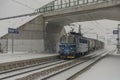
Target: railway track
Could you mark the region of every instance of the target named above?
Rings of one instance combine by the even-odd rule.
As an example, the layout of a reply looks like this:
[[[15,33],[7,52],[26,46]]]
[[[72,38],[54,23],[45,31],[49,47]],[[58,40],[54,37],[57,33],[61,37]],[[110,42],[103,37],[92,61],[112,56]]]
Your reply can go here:
[[[96,63],[107,55],[112,53],[116,50],[112,50],[107,53],[109,54],[104,54],[99,57],[94,61],[92,63],[85,67],[81,70],[80,70],[72,75],[65,80],[73,80],[81,74],[85,72],[85,71],[89,69],[96,64]]]
[[[67,61],[64,60],[56,59],[54,60],[53,60],[45,62],[38,64],[28,66],[15,69],[6,71],[0,72],[0,80],[8,79],[9,80],[9,78],[23,74],[34,71],[40,69],[48,67],[54,65],[59,64]]]
[[[78,76],[84,72],[89,69],[97,62],[109,53],[112,53],[113,51],[114,50],[110,51],[105,51],[104,54],[97,56],[99,55],[94,56],[89,59],[84,61],[71,66],[62,70],[55,73],[49,75],[42,78],[36,79],[39,80],[73,80]],[[73,72],[72,73],[72,74],[69,73]],[[66,76],[64,75],[67,74]]]
[[[10,71],[6,72],[8,71],[2,73],[1,71],[0,76],[0,80],[33,80],[37,78],[38,77],[40,77],[44,80],[46,79],[43,79],[47,76],[45,75],[51,75],[52,72],[52,74],[56,73],[58,74],[65,71],[63,70],[66,69],[66,71],[70,69],[71,68],[84,63],[88,61],[93,59],[94,58],[99,56],[100,54],[97,55],[93,56],[92,55],[88,55],[83,57],[71,60],[58,60],[60,59],[53,61],[49,61],[42,63],[30,66],[25,67]],[[107,51],[104,51],[100,53],[106,52]],[[60,71],[62,72],[59,72]]]
[[[82,62],[83,63],[87,60],[93,58],[93,56],[90,56],[88,55],[86,56],[72,60],[70,60],[65,63],[63,63],[49,67],[42,69],[44,70],[39,70],[35,72],[34,72],[31,74],[25,74],[27,75],[23,77],[16,80],[33,80],[37,78],[37,77],[41,77],[41,78],[47,75],[55,73],[64,69],[68,67]],[[107,51],[104,51],[100,53],[106,52]],[[100,55],[96,55],[96,57],[98,56]],[[40,78],[39,80],[41,80]],[[94,55],[94,57],[95,57],[95,56]]]
[[[29,65],[22,67],[20,67],[8,70],[2,71],[0,71],[0,75],[6,73],[15,71],[23,69],[26,69],[31,67],[35,67],[36,66],[45,64],[50,63],[56,61],[60,60],[59,59],[55,59],[53,60],[52,60],[44,62],[37,64]]]

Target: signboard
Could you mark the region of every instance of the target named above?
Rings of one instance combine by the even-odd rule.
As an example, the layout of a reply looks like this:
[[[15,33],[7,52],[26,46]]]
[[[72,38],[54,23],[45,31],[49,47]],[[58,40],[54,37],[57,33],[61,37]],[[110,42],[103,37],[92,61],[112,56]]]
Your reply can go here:
[[[12,33],[17,34],[19,33],[19,30],[17,29],[12,28],[8,28],[8,33]]]
[[[118,34],[118,30],[113,30],[113,34]]]

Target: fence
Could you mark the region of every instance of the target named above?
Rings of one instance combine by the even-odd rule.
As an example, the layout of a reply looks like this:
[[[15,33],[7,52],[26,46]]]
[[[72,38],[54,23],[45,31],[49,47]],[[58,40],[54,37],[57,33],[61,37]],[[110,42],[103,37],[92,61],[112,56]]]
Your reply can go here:
[[[107,1],[112,1],[110,0],[55,0],[53,1],[38,9],[37,8],[35,12],[41,12],[39,13],[51,11],[64,8],[75,6],[87,4],[94,3],[104,2]]]

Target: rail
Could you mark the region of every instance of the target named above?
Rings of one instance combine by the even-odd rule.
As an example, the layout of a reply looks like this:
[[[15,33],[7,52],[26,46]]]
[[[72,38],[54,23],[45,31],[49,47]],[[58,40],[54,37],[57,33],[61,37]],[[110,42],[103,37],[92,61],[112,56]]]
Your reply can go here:
[[[103,54],[99,54],[99,55],[97,55],[90,58],[91,58],[82,62],[69,67],[68,68],[64,69],[55,73],[51,74],[44,77],[43,78],[40,78],[41,80],[54,80],[54,79],[57,79],[59,77],[60,77],[59,74],[63,74],[63,73],[65,74],[64,72],[65,72],[71,69],[76,67],[78,66],[80,68],[80,71],[77,72],[77,71],[73,71],[78,73],[73,73],[73,75],[69,77],[67,76],[67,77],[64,77],[64,80],[74,80],[76,77],[79,76],[79,74],[80,74],[91,68],[90,67],[92,67],[96,63],[110,53],[112,53],[112,51],[104,51]],[[86,65],[85,67],[82,67],[80,68],[80,66],[83,64],[84,65],[84,64],[88,64],[88,65]],[[55,77],[53,78],[53,77]],[[68,77],[68,78],[67,78]],[[62,78],[63,79],[63,78]]]

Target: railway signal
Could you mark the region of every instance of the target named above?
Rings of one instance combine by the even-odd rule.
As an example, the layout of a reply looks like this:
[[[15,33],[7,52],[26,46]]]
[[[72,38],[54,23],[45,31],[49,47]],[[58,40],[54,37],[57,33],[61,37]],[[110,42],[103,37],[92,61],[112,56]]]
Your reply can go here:
[[[117,30],[113,30],[113,34],[117,34],[117,39],[116,37],[117,42],[117,46],[116,44],[117,50],[118,55],[120,52],[120,24],[118,24],[118,26]]]
[[[118,24],[118,38],[117,43],[118,41],[117,47],[118,52],[117,50],[118,55],[120,52],[120,24]]]
[[[113,30],[113,34],[117,34],[117,40],[116,38],[117,42],[117,46],[116,44],[117,50],[118,55],[120,52],[120,24],[118,24],[118,29],[117,30]]]

